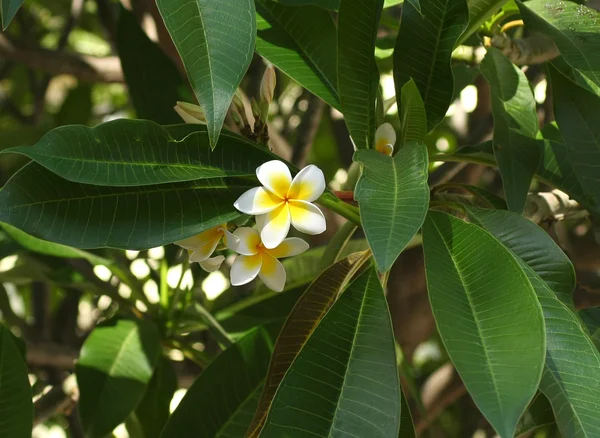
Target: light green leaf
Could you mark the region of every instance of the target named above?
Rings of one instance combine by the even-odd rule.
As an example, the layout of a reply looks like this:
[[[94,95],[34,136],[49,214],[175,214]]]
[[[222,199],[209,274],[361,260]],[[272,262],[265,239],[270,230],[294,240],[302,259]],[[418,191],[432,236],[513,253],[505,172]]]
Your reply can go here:
[[[106,323],[95,328],[86,340],[81,350],[80,357],[75,369],[80,393],[79,413],[86,437],[93,438],[103,438],[127,418],[141,401],[151,378],[160,353],[160,338],[157,328],[149,321],[123,319]]]
[[[338,10],[339,6],[341,0],[274,0],[279,3],[290,6],[299,6],[312,5],[320,7],[324,9],[333,10]]]
[[[304,346],[325,314],[351,279],[366,262],[365,253],[355,253],[330,267],[317,277],[300,298],[290,313],[279,335],[275,345],[266,378],[266,382],[261,394],[257,409],[248,431],[247,438],[258,437],[263,426],[273,399],[284,376],[301,350]]]
[[[162,438],[212,438],[243,437],[250,422],[258,401],[258,396],[263,385],[268,366],[272,348],[272,338],[263,327],[257,327],[244,336],[217,357],[192,385],[170,418],[161,434]]]
[[[401,101],[399,109],[400,117],[401,133],[400,140],[397,144],[399,148],[412,141],[423,142],[424,138],[427,133],[427,117],[424,104],[419,91],[412,77],[402,88],[401,93]]]
[[[374,55],[377,30],[384,0],[342,0],[338,16],[338,83],[342,112],[351,136],[357,149],[365,149],[373,146],[377,118],[376,111],[376,101],[378,92],[379,74]]]
[[[550,67],[554,109],[556,120],[565,142],[567,148],[569,161],[579,182],[588,198],[587,204],[591,204],[595,209],[600,207],[600,174],[598,170],[600,166],[600,97],[578,86],[557,72],[554,68]]]
[[[474,33],[479,30],[484,23],[502,8],[503,4],[507,2],[507,0],[468,0],[469,18],[467,27],[462,34],[456,44],[456,46],[462,44]]]
[[[0,436],[14,438],[30,438],[33,425],[33,415],[32,392],[29,382],[27,366],[24,358],[8,328],[0,324]]]
[[[174,394],[178,387],[177,376],[172,363],[168,358],[164,356],[160,358],[143,398],[135,410],[135,416],[143,433],[143,438],[159,438],[162,430],[168,419],[170,414],[170,404]]]
[[[24,0],[0,0],[0,5],[1,9],[0,9],[2,21],[2,30],[6,30],[8,26],[16,14],[21,5],[23,4]]]
[[[2,153],[18,153],[28,156],[53,172],[70,181],[103,186],[138,186],[188,181],[225,176],[254,176],[257,167],[277,156],[238,135],[222,131],[217,151],[211,151],[207,130],[204,126],[196,125],[192,128],[175,126],[166,128],[150,121],[141,120],[119,119],[92,128],[80,125],[61,126],[44,135],[35,145],[4,149]],[[182,134],[191,129],[195,130],[182,138]]]
[[[67,258],[82,258],[94,265],[110,265],[111,261],[86,251],[36,238],[31,236],[17,228],[5,223],[0,223],[0,226],[10,238],[17,242],[21,246],[31,251],[56,257]]]
[[[575,287],[575,270],[570,260],[555,242],[542,228],[518,214],[506,211],[483,209],[471,207],[467,207],[467,212],[471,220],[483,227],[537,273],[548,285],[557,297],[570,308],[574,308],[572,294]]]
[[[316,436],[321,437],[354,436],[374,438],[396,437],[399,431],[401,400],[393,333],[384,292],[374,269],[370,268],[354,281],[331,308],[307,341],[283,379],[276,394],[260,438],[280,438],[284,436]]]
[[[402,147],[393,158],[373,150],[355,152],[354,160],[363,163],[363,172],[356,186],[354,198],[358,201],[364,231],[374,256],[378,269],[382,272],[389,270],[394,262],[420,228],[425,218],[429,204],[428,169],[428,153],[424,145],[413,142]]]
[[[132,104],[136,112],[138,118],[150,120],[162,124],[180,123],[181,119],[173,108],[177,101],[188,100],[191,95],[187,89],[188,85],[183,80],[173,61],[169,58],[157,44],[150,40],[139,24],[135,16],[121,5],[119,12],[116,31],[116,43],[123,72],[127,85]]]
[[[206,116],[211,148],[215,147],[231,101],[251,61],[254,49],[256,34],[255,6],[253,0],[156,0],[159,11],[181,57],[196,97]]]
[[[552,60],[551,64],[562,74],[573,82],[581,87],[598,95],[600,95],[600,86],[593,82],[593,81],[578,70],[573,68],[566,62],[562,56],[560,56]]]
[[[511,253],[491,235],[476,225],[468,224],[445,213],[432,211],[425,222],[423,230],[424,248],[428,290],[432,308],[440,334],[449,355],[477,406],[502,438],[513,437],[517,423],[536,392],[543,368],[545,353],[545,327],[541,309],[534,290],[525,273]]]
[[[504,190],[509,209],[516,212],[521,213],[524,207],[530,185],[541,159],[541,149],[536,137],[539,127],[535,100],[525,74],[498,50],[490,47],[480,66],[481,72],[490,85],[492,98],[492,110],[494,117],[494,127],[493,150],[503,182]]]
[[[111,247],[129,249],[145,249],[162,245],[186,238],[223,223],[236,219],[241,215],[233,206],[233,202],[246,190],[255,185],[252,181],[243,181],[231,178],[221,179],[206,179],[189,182],[133,187],[101,187],[70,182],[59,177],[36,163],[30,163],[16,173],[0,192],[0,222],[5,222],[35,237],[79,248]]]
[[[256,0],[257,14],[257,30],[256,51],[301,85],[333,107],[339,109],[340,105],[337,87],[337,38],[335,25],[329,12],[315,6],[293,7],[279,5],[269,0]]]
[[[401,96],[402,88],[412,78],[417,86],[423,101],[427,115],[427,127],[429,131],[436,127],[443,119],[451,103],[454,83],[451,65],[451,55],[457,40],[465,28],[468,18],[468,10],[465,0],[431,0],[423,3],[420,13],[409,1],[403,5],[402,20],[394,51],[394,77],[397,96]]]
[[[526,26],[529,30],[547,35],[554,41],[565,61],[595,83],[600,86],[600,12],[583,5],[568,1],[549,2],[545,0],[532,0],[525,3],[517,2]]]

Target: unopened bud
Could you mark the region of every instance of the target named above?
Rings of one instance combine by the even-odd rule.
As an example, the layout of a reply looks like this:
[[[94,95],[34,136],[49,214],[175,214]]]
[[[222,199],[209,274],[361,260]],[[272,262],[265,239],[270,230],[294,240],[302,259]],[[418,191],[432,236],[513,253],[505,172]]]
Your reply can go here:
[[[203,112],[200,106],[185,102],[178,101],[176,106],[174,108],[175,110],[184,121],[184,122],[192,124],[205,124],[206,120]]]
[[[260,96],[263,103],[270,104],[273,100],[276,83],[276,73],[274,68],[272,64],[269,64],[266,69],[263,76],[261,83],[260,90]]]
[[[242,91],[238,88],[235,93],[233,97],[232,103],[235,108],[240,112],[245,112],[244,100],[243,99]]]

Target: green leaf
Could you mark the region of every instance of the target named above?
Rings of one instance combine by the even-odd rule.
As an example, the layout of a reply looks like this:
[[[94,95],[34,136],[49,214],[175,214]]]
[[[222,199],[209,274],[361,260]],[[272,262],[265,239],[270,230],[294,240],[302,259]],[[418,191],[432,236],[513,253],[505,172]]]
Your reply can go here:
[[[587,195],[589,204],[596,208],[600,207],[600,173],[597,169],[600,165],[600,114],[600,97],[578,86],[550,67],[554,110],[557,123],[567,148],[569,161],[579,182]]]
[[[288,436],[316,436],[320,437],[353,436],[374,438],[383,437],[396,437],[399,432],[401,392],[396,365],[396,358],[393,333],[384,292],[374,269],[369,268],[351,284],[332,307],[307,341],[283,379],[276,394],[260,437],[265,438]]]
[[[444,118],[452,99],[454,82],[451,64],[451,55],[457,40],[463,31],[468,19],[468,10],[465,0],[433,0],[423,3],[421,13],[408,1],[403,5],[402,20],[394,51],[394,66],[393,70],[397,97],[401,96],[402,88],[412,78],[417,86],[423,101],[427,115],[427,127],[429,131],[436,127]]]
[[[358,201],[364,231],[374,256],[378,269],[382,272],[388,271],[399,255],[419,230],[425,218],[429,204],[428,169],[428,153],[424,145],[413,142],[401,148],[393,158],[372,150],[355,152],[354,160],[363,163],[363,172],[356,186],[354,198]]]
[[[330,267],[317,277],[298,301],[290,313],[279,335],[275,345],[266,378],[266,383],[262,391],[256,412],[247,433],[248,438],[258,437],[263,426],[273,399],[284,376],[289,369],[300,351],[306,343],[323,317],[335,301],[340,293],[366,261],[365,253],[356,253]]]
[[[223,132],[217,150],[211,151],[207,130],[204,126],[196,125],[193,132],[182,138],[178,138],[189,128],[163,127],[151,121],[120,119],[98,125],[92,128],[80,125],[63,126],[54,129],[45,135],[33,146],[22,146],[3,150],[2,153],[20,153],[36,161],[53,172],[70,181],[103,186],[138,186],[188,181],[225,176],[253,176],[258,166],[277,157],[267,150],[233,133]]]
[[[547,342],[546,363],[539,389],[549,399],[555,413],[557,425],[565,437],[587,437],[600,435],[600,419],[597,414],[600,407],[600,354],[583,329],[577,317],[567,306],[559,301],[545,282],[527,266],[526,271],[537,293],[546,320]]]
[[[542,373],[545,353],[545,327],[541,309],[534,290],[525,273],[508,249],[480,227],[466,223],[445,213],[432,211],[425,222],[423,232],[425,261],[428,289],[432,308],[440,334],[449,355],[477,406],[502,438],[513,437],[517,422],[534,396]]]
[[[337,87],[337,38],[335,25],[329,12],[314,6],[292,7],[279,5],[269,0],[256,0],[257,15],[257,28],[256,51],[301,85],[333,107],[339,109],[340,105]]]
[[[177,101],[186,100],[188,94],[187,85],[183,80],[173,61],[167,56],[157,44],[151,41],[139,25],[137,20],[133,14],[121,6],[119,10],[116,33],[116,43],[122,68],[132,102],[138,118],[151,120],[161,124],[170,124],[182,121],[173,108]]]
[[[518,214],[506,211],[482,209],[467,207],[469,218],[489,232],[514,254],[529,266],[543,279],[558,298],[570,308],[574,308],[572,294],[575,287],[575,270],[570,260],[555,242],[542,228]]]
[[[0,436],[14,438],[30,438],[33,425],[33,414],[32,393],[28,378],[28,372],[26,363],[9,329],[0,324]]]
[[[479,30],[482,25],[490,18],[501,9],[503,4],[507,2],[507,0],[469,0],[467,1],[469,12],[469,16],[468,25],[460,37],[455,46],[462,44],[474,33]]]
[[[326,248],[320,261],[320,265],[323,267],[329,267],[340,259],[342,252],[350,240],[357,229],[357,225],[352,222],[348,221],[338,229]]]
[[[550,403],[546,397],[540,393],[538,393],[523,416],[519,422],[515,435],[518,438],[523,438],[530,437],[532,432],[543,427],[555,424],[554,414]]]
[[[377,30],[384,0],[342,0],[338,16],[338,84],[342,111],[348,129],[357,149],[365,149],[373,146],[377,118],[376,111],[376,102],[378,90],[379,74],[374,55]]]
[[[584,309],[579,312],[581,319],[588,331],[592,340],[598,349],[600,349],[600,308],[590,308],[588,309]]]
[[[70,89],[69,90],[62,104],[60,109],[55,118],[56,126],[71,124],[88,124],[93,114],[92,88],[92,84],[84,82],[80,82],[77,86]]]
[[[454,79],[454,88],[453,95],[451,101],[453,101],[460,97],[460,93],[469,85],[472,85],[477,77],[478,77],[480,72],[478,66],[472,66],[465,64],[454,64],[452,68]]]
[[[0,192],[0,221],[14,226],[35,237],[79,248],[111,247],[129,249],[146,249],[181,240],[223,223],[236,219],[241,215],[233,206],[233,202],[245,191],[256,184],[231,178],[225,179],[208,179],[183,183],[138,187],[117,188],[94,186],[66,181],[35,163],[30,163],[16,173]]]
[[[415,438],[416,436],[413,420],[409,406],[407,400],[405,393],[402,390],[401,409],[401,416],[399,433],[398,438]]]
[[[135,416],[143,432],[143,438],[159,438],[162,430],[168,419],[170,414],[170,404],[174,394],[178,387],[177,376],[174,367],[170,360],[162,356],[157,365],[143,398],[135,410]]]
[[[529,30],[547,35],[554,41],[565,61],[600,87],[600,13],[589,7],[568,1],[549,2],[545,0],[532,0],[525,3],[517,2],[526,26]]]
[[[2,30],[6,30],[8,26],[16,14],[21,5],[23,4],[24,0],[0,0],[1,13],[2,23]]]
[[[412,77],[402,88],[401,93],[401,99],[399,111],[400,115],[401,134],[400,141],[396,144],[400,147],[412,141],[423,142],[424,138],[427,133],[427,117],[424,104],[419,91]]]
[[[595,83],[590,79],[578,70],[577,70],[572,67],[566,62],[562,56],[560,56],[552,60],[551,64],[562,74],[573,82],[581,87],[598,95],[600,95],[600,86]]]
[[[530,185],[541,159],[541,151],[539,142],[535,140],[539,127],[535,100],[525,74],[497,49],[490,47],[480,66],[481,73],[490,84],[492,99],[492,110],[494,117],[494,126],[493,149],[502,179],[508,206],[510,210],[521,213],[524,207]]]
[[[95,328],[86,340],[81,350],[80,357],[75,369],[80,393],[79,405],[79,413],[86,437],[95,438],[103,438],[117,426],[124,421],[142,400],[160,353],[160,338],[157,328],[150,321],[121,319],[104,324]]]
[[[85,259],[94,265],[110,265],[111,261],[86,251],[36,238],[8,224],[0,223],[0,227],[4,230],[6,234],[24,248],[37,253],[58,257],[65,258]]]
[[[312,5],[317,6],[324,9],[333,10],[338,10],[339,6],[341,0],[274,0],[279,3],[290,6],[299,6]]]
[[[265,328],[259,327],[251,331],[222,353],[202,373],[191,386],[170,418],[161,434],[162,438],[210,438],[243,437],[250,422],[258,401],[259,392],[263,385],[268,366],[272,348],[272,340]]]
[[[196,97],[206,116],[211,148],[215,147],[231,101],[252,59],[256,35],[255,9],[253,0],[156,0],[159,11],[181,57]]]

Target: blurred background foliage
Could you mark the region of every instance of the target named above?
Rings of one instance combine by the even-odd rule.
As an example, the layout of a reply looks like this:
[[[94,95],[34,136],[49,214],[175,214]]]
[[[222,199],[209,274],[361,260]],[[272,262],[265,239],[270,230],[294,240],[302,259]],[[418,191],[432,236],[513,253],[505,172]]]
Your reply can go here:
[[[312,238],[310,251],[287,262],[289,279],[285,291],[280,294],[249,287],[231,288],[225,272],[205,273],[196,265],[190,266],[178,247],[171,245],[143,251],[97,250],[84,252],[54,245],[47,247],[8,226],[0,229],[0,310],[3,322],[25,340],[36,411],[34,437],[83,437],[76,413],[76,392],[56,390],[73,368],[82,343],[94,325],[119,311],[152,314],[164,288],[183,294],[182,306],[173,310],[173,320],[164,322],[162,329],[172,334],[173,341],[163,345],[177,374],[178,387],[171,402],[172,410],[199,372],[220,352],[220,346],[204,321],[205,312],[210,312],[232,336],[238,336],[260,323],[281,325],[305,286],[320,272],[323,246],[343,223],[339,217],[329,214],[327,233]],[[32,144],[52,128],[67,124],[96,125],[116,118],[139,117],[166,124],[181,122],[173,109],[177,100],[192,102],[192,93],[184,78],[182,66],[152,0],[27,0],[7,30],[0,35],[0,149]],[[405,250],[390,273],[388,297],[397,339],[402,349],[401,375],[419,436],[493,437],[492,429],[476,409],[451,364],[436,333],[426,291],[421,247]],[[350,190],[355,182],[356,170],[351,166],[353,149],[342,115],[278,71],[275,100],[270,109],[270,148],[299,167],[312,162],[320,167],[334,190]],[[491,138],[492,118],[488,83],[479,75],[478,64],[485,50],[475,35],[454,53],[455,98],[443,122],[425,138],[430,154],[451,152],[460,146],[478,144]],[[589,222],[580,220],[543,223],[572,259],[582,283],[574,295],[579,308],[600,305],[600,251]],[[384,99],[393,99],[392,55],[402,4],[396,0],[388,0],[383,14],[376,51]],[[474,164],[444,164],[433,161],[431,184],[443,181],[476,184],[500,195],[501,181],[496,169]],[[534,65],[525,70],[535,93],[541,124],[554,118],[544,68]],[[247,97],[257,96],[265,64],[257,54],[241,86]],[[0,186],[27,161],[22,155],[10,154],[0,158]],[[135,426],[122,424],[113,432],[116,437],[135,436]],[[388,108],[385,119],[399,129],[396,103]],[[554,423],[536,431],[538,437],[558,436]],[[365,248],[364,237],[357,233],[347,251]],[[548,408],[542,399],[538,405],[540,425]]]

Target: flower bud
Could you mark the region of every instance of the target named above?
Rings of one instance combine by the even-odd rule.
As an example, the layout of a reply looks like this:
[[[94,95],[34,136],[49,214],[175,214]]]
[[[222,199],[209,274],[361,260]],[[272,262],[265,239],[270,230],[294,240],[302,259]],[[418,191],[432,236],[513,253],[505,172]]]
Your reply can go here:
[[[276,83],[276,73],[274,68],[272,64],[269,64],[266,69],[263,76],[261,83],[260,90],[260,97],[263,103],[270,104],[273,100]]]
[[[175,110],[184,121],[184,122],[192,124],[205,124],[206,120],[203,112],[200,106],[185,102],[178,101],[176,106],[174,108]]]

